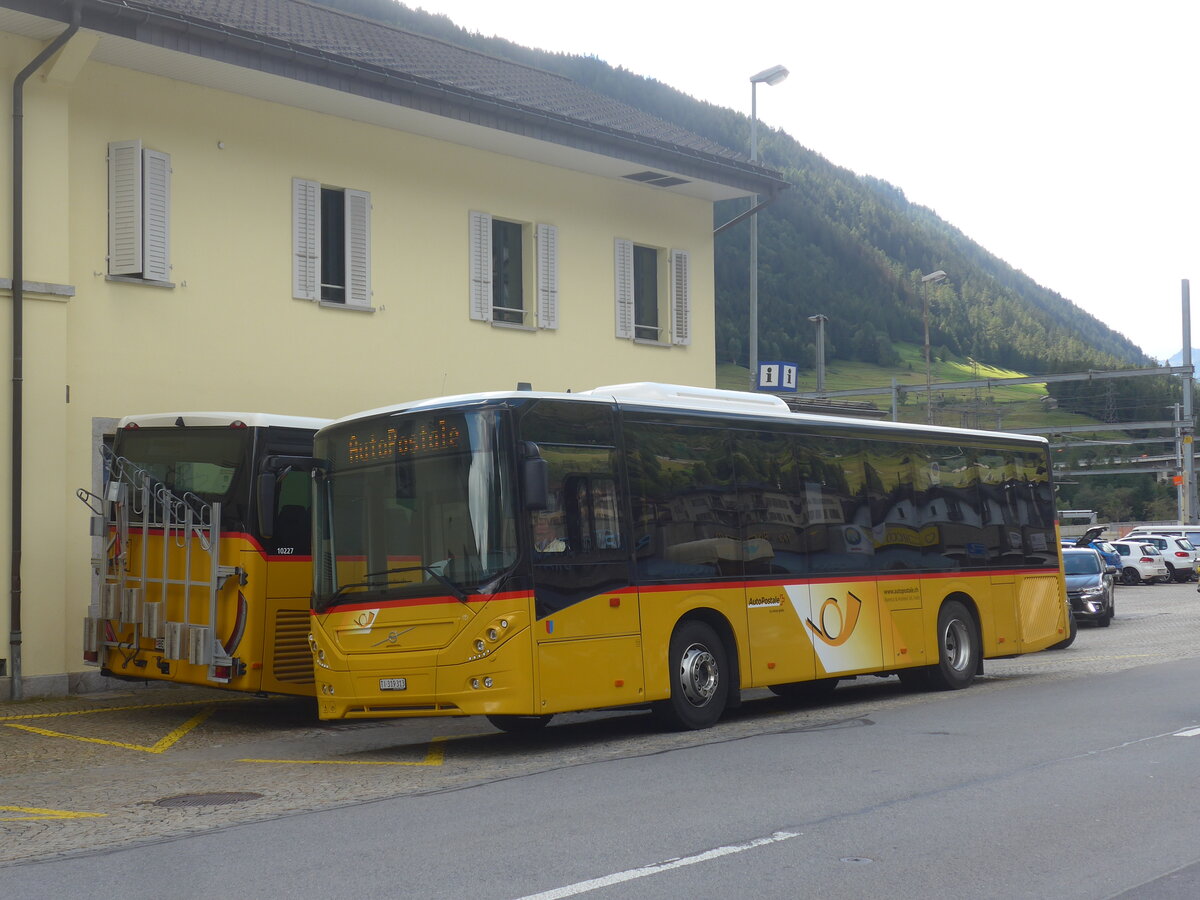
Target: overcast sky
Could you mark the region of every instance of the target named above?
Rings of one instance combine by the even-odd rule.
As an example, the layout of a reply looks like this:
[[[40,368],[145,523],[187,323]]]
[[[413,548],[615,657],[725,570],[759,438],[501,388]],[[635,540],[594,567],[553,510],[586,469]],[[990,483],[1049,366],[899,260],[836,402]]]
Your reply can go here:
[[[1181,282],[1192,279],[1200,318],[1200,159],[1197,155],[1200,10],[1197,0],[1035,0],[765,0],[756,4],[618,0],[583,5],[554,0],[406,0],[410,5],[445,14],[465,29],[539,48],[593,56],[719,105],[750,113],[750,75],[778,63],[790,68],[788,81],[758,90],[759,121],[782,130],[835,164],[889,181],[1016,268],[1086,309],[1156,358],[1165,359],[1182,348]]]

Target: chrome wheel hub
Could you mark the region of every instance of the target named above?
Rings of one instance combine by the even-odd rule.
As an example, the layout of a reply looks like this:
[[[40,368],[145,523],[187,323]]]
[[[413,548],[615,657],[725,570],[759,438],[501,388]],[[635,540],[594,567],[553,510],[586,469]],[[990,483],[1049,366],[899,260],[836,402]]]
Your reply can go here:
[[[719,681],[719,673],[716,657],[702,644],[693,644],[684,651],[681,658],[679,677],[683,692],[689,703],[698,707],[703,706],[709,702],[716,691]]]

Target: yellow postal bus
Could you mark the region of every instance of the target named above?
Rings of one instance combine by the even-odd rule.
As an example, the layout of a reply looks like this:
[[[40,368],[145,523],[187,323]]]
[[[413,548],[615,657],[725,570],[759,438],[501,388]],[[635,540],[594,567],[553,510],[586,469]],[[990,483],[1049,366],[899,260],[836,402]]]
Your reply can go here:
[[[97,585],[84,632],[84,660],[111,676],[219,687],[242,691],[313,695],[312,661],[307,638],[311,584],[311,480],[313,435],[327,420],[255,413],[185,412],[124,417],[119,423],[112,447],[104,447],[105,486],[100,497],[82,489],[78,493],[94,512],[93,534],[102,535],[102,554],[93,561]]]
[[[650,384],[629,384],[570,394],[510,392],[435,399],[346,417],[319,431],[315,443],[313,643],[319,712],[323,718],[484,714],[504,730],[540,727],[556,712],[648,704],[672,728],[709,727],[748,688],[765,687],[787,697],[821,694],[858,675],[896,673],[906,682],[954,690],[969,685],[986,659],[1043,650],[1068,635],[1047,442],[1035,437],[794,414],[774,396]]]

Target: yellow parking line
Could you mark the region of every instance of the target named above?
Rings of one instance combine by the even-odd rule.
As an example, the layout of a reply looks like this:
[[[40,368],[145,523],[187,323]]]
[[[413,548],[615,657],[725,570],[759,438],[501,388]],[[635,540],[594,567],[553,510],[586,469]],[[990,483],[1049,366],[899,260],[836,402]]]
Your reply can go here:
[[[256,759],[250,758],[237,760],[238,762],[298,765],[332,765],[355,766],[441,766],[444,761],[444,743],[449,739],[445,737],[436,737],[431,742],[424,761],[370,761],[348,760],[306,760],[284,759]]]
[[[202,723],[215,712],[215,707],[210,705],[151,746],[147,746],[68,734],[19,724],[5,723],[7,727],[45,736],[116,747],[154,754],[161,754],[179,741],[182,737]]]
[[[259,699],[255,697],[233,697],[214,700],[181,701],[170,703],[135,705],[53,713],[44,713],[20,715],[0,716],[0,722],[17,721],[74,716],[121,711],[170,708],[201,705],[210,706],[220,703],[244,702]]]
[[[0,812],[13,812],[24,813],[28,815],[12,816],[0,816],[0,821],[21,821],[25,820],[42,821],[54,819],[75,819],[99,817],[105,817],[106,814],[99,813],[81,812],[40,808],[32,808],[13,806],[0,806]]]

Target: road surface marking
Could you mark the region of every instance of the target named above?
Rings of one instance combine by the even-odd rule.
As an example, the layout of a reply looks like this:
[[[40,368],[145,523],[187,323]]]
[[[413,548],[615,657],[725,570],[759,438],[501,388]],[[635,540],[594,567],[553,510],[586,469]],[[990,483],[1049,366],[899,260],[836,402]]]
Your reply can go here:
[[[110,712],[150,709],[158,709],[191,706],[210,706],[219,703],[243,702],[260,699],[256,697],[238,697],[218,700],[183,701],[171,703],[137,705],[110,707],[53,713],[43,713],[19,715],[0,716],[0,722],[20,721],[96,714]]]
[[[0,813],[7,812],[23,813],[26,815],[8,816],[0,816],[0,821],[43,821],[55,819],[75,819],[99,817],[105,817],[107,814],[39,808],[32,808],[13,806],[0,806]]]
[[[141,745],[75,735],[43,729],[32,726],[10,723],[5,723],[5,727],[12,728],[48,737],[65,739],[108,746],[154,754],[160,754],[174,745],[189,732],[202,723],[215,712],[215,707],[210,705],[187,721],[150,746]]]
[[[1175,733],[1174,736],[1183,737],[1193,737],[1200,736],[1200,728],[1195,728]]]
[[[779,831],[767,837],[753,839],[744,843],[719,847],[692,856],[673,859],[629,870],[519,898],[519,900],[557,900],[668,871],[738,853],[801,836],[801,832]]]
[[[301,765],[385,766],[441,766],[444,761],[444,743],[449,739],[445,737],[436,737],[431,742],[424,760],[420,761],[377,761],[355,760],[312,760],[247,758],[238,760],[239,762],[250,763]]]

